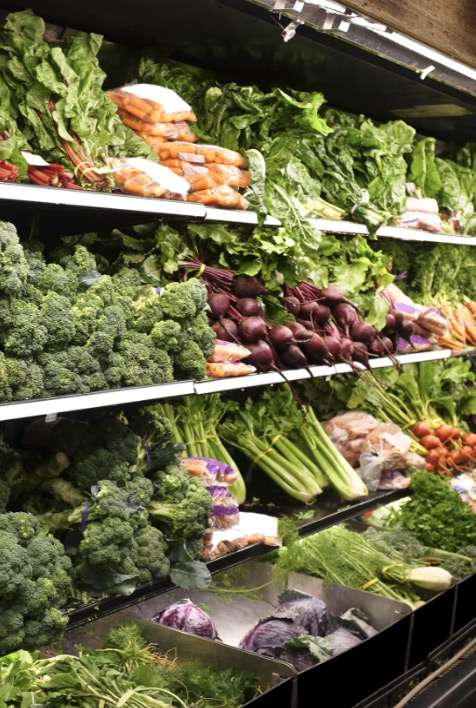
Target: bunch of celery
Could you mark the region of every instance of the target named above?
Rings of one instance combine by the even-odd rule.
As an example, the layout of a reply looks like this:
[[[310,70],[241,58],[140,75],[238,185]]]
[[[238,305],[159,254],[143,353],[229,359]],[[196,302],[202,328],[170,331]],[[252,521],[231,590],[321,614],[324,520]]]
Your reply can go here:
[[[246,494],[246,489],[244,481],[239,469],[221,440],[217,432],[217,426],[227,410],[234,408],[236,404],[223,402],[218,395],[186,397],[180,405],[163,404],[161,408],[163,415],[169,419],[172,425],[173,442],[186,444],[187,456],[194,457],[206,457],[220,461],[230,466],[238,474],[235,483],[228,488],[240,505],[245,502]]]

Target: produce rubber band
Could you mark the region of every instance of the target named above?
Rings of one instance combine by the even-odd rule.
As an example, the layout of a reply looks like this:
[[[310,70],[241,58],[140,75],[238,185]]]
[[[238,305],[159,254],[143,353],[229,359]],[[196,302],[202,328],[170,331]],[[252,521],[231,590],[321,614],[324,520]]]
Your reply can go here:
[[[362,590],[365,590],[372,585],[378,582],[379,582],[379,578],[374,578],[366,583],[362,586]]]
[[[206,267],[204,263],[203,262],[198,271],[195,275],[194,277],[199,278],[203,273],[204,272]]]
[[[266,450],[258,454],[252,461],[253,465],[254,464],[260,459],[273,449],[273,447],[279,438],[282,437],[282,434],[279,434],[275,436],[271,442],[270,447]]]
[[[211,435],[207,435],[204,439],[198,440],[189,441],[184,444],[186,445],[201,444],[205,444],[208,439],[217,438],[218,438],[218,434],[212,434]]]
[[[391,568],[394,567],[405,567],[405,564],[403,563],[394,563],[396,564],[391,564],[383,568],[381,572],[384,574]]]

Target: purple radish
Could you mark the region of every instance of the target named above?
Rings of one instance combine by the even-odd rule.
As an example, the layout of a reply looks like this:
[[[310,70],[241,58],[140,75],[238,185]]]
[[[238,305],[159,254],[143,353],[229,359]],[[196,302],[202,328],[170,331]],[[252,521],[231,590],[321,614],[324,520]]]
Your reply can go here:
[[[223,316],[227,313],[230,306],[230,300],[226,294],[220,293],[214,293],[208,296],[208,303],[210,307],[212,313],[214,317],[219,318]]]
[[[255,317],[247,317],[240,321],[238,328],[239,335],[242,340],[247,343],[252,343],[265,338],[267,334],[266,322],[263,318],[254,316]]]

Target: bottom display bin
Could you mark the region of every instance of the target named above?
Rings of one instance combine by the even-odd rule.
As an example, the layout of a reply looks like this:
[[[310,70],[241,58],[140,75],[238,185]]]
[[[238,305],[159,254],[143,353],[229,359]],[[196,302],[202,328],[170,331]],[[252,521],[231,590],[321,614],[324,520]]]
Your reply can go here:
[[[476,575],[472,575],[459,583],[456,587],[456,597],[455,610],[454,631],[456,632],[460,630],[468,624],[474,621],[476,617],[476,607],[475,603],[476,591]]]
[[[256,675],[261,692],[242,705],[257,708],[296,708],[296,687],[294,681],[295,671],[289,664],[253,654],[222,643],[177,631],[161,625],[134,617],[134,621],[140,622],[143,632],[143,636],[146,641],[159,647],[162,653],[176,652],[178,661],[188,662],[192,661],[214,666],[219,669],[232,668]],[[84,625],[68,635],[67,642],[63,642],[63,651],[73,652],[75,643],[90,648],[101,648],[104,640],[112,628],[123,622],[131,621],[131,614],[117,613],[96,621],[90,625]]]
[[[453,628],[453,623],[455,607],[456,587],[452,587],[433,598],[414,611],[409,660],[409,668],[413,667],[426,660],[430,653],[450,638]]]
[[[128,613],[148,620],[170,605],[186,598],[206,609],[213,621],[219,636],[223,643],[236,647],[244,636],[261,620],[271,616],[279,603],[279,597],[284,590],[296,590],[325,601],[329,615],[339,615],[351,608],[357,608],[363,612],[377,631],[375,635],[346,651],[297,675],[297,706],[312,706],[312,696],[332,694],[333,704],[339,708],[350,708],[358,702],[402,674],[406,668],[411,619],[411,609],[408,605],[367,592],[356,590],[300,574],[289,573],[287,585],[281,580],[273,580],[273,570],[269,565],[262,563],[248,563],[246,572],[234,584],[231,592],[224,596],[208,590],[201,591],[176,589],[129,609]],[[276,702],[273,708],[279,708],[280,703]],[[219,573],[216,577],[219,585]]]

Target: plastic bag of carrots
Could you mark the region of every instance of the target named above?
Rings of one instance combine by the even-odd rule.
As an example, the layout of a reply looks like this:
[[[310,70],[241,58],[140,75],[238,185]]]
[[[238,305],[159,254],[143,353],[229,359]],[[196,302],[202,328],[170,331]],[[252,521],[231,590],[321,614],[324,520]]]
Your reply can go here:
[[[118,109],[118,113],[123,123],[132,129],[145,140],[159,137],[163,138],[162,142],[173,140],[180,140],[186,142],[195,142],[198,138],[190,129],[185,121],[172,122],[158,122],[150,123],[139,119],[122,109]]]
[[[217,164],[199,165],[177,160],[170,160],[162,163],[178,175],[184,177],[189,183],[192,191],[211,189],[224,185],[237,188],[245,188],[249,186],[250,182],[250,173],[232,165],[223,165]],[[170,163],[178,163],[179,166],[168,165]]]
[[[240,153],[218,146],[209,145],[176,141],[158,145],[156,151],[159,156],[161,161],[177,160],[200,164],[209,163],[215,163],[225,165],[233,165],[237,167],[242,167],[246,164],[246,160]]]
[[[196,117],[190,105],[181,99],[173,90],[163,87],[150,84],[134,84],[111,90],[107,92],[110,97],[119,108],[144,122],[153,123],[166,123],[184,121],[196,121]]]
[[[116,184],[124,193],[136,196],[183,200],[189,188],[188,182],[172,172],[167,168],[142,158],[131,158],[126,160],[112,160],[111,165]]]
[[[187,201],[200,203],[207,206],[228,208],[244,210],[248,207],[249,203],[239,192],[227,185],[222,185],[217,187],[209,189],[194,191],[188,194]]]
[[[440,304],[439,308],[447,320],[449,329],[448,335],[439,338],[438,342],[440,346],[452,349],[456,351],[461,351],[464,347],[471,346],[476,346],[476,303],[467,299],[465,305],[461,305],[453,309],[448,303]]]

